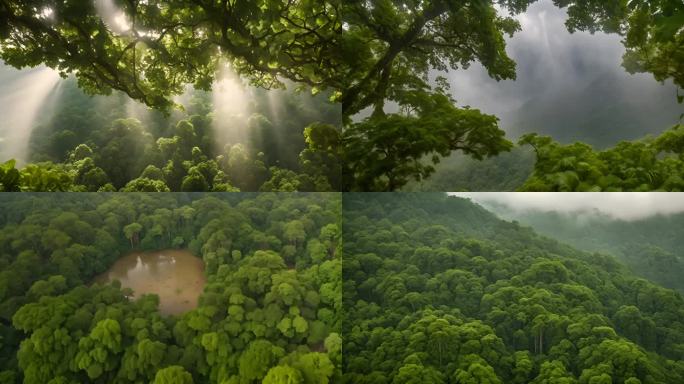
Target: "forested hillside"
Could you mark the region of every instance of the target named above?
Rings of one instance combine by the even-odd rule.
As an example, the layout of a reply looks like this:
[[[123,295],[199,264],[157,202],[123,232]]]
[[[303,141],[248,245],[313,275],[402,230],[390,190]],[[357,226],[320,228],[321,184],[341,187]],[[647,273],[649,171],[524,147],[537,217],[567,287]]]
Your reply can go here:
[[[684,228],[684,214],[658,215],[641,219],[627,221],[595,213],[574,213],[566,214],[555,212],[545,212],[534,210],[515,211],[505,206],[492,206],[493,210],[504,217],[517,220],[523,225],[528,225],[541,234],[557,239],[580,249],[595,252],[605,252],[615,255],[636,274],[666,287],[675,289],[684,295],[684,262],[682,228]]]
[[[345,194],[343,231],[345,239],[343,281],[344,383],[521,383],[628,383],[684,383],[684,301],[680,294],[634,276],[612,256],[583,252],[536,234],[533,230],[500,220],[493,214],[467,200],[442,194]]]
[[[54,384],[77,383],[300,383],[313,384],[333,382],[340,376],[341,352],[340,324],[341,320],[340,197],[334,194],[165,194],[64,194],[34,195],[3,196],[0,205],[0,383]],[[158,296],[146,295],[136,300],[128,299],[132,292],[117,285],[90,284],[93,277],[108,268],[125,251],[184,248],[203,258],[207,283],[197,308],[178,316],[162,316],[158,309]]]

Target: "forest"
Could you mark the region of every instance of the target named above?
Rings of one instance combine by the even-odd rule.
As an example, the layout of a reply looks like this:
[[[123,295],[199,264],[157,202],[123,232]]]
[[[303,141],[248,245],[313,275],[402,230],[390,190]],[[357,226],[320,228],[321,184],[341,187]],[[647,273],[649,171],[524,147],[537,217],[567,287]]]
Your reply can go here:
[[[681,294],[634,275],[615,257],[609,254],[583,251],[541,235],[517,222],[505,221],[470,200],[439,193],[350,194],[343,195],[344,270],[343,275],[343,383],[479,383],[500,384],[533,383],[598,384],[679,383],[684,381],[684,301]]]
[[[339,381],[341,365],[341,267],[340,196],[336,194],[216,194],[188,193],[170,194],[6,194],[0,202],[0,384],[144,383],[167,384],[214,383],[248,384],[257,383],[325,384]],[[160,314],[158,295],[144,295],[132,301],[132,292],[116,281],[111,284],[92,283],[92,279],[129,251],[185,248],[202,259],[207,282],[197,307],[177,316]]]
[[[517,191],[532,174],[535,166],[536,157],[534,151],[528,146],[518,146],[507,152],[502,153],[496,156],[480,160],[474,159],[462,154],[453,154],[434,165],[435,171],[429,178],[420,180],[410,179],[406,185],[402,186],[400,191],[405,192],[432,191]]]
[[[581,141],[563,145],[551,137],[534,134],[525,134],[511,151],[480,161],[452,155],[436,166],[434,176],[424,180],[411,180],[400,190],[407,191],[510,191],[533,192],[617,192],[621,191],[640,192],[652,191],[675,192],[684,190],[684,128],[680,124],[656,136],[650,135],[638,140],[622,141],[611,147],[599,149]]]
[[[470,159],[464,156],[453,155],[436,165],[434,176],[424,180],[410,180],[400,190],[407,191],[510,191],[533,192],[613,192],[628,191],[632,192],[663,191],[675,192],[684,190],[684,126],[678,125],[656,136],[650,135],[638,140],[620,142],[607,148],[599,149],[582,141],[563,145],[551,137],[534,134],[525,134],[511,151],[481,161]]]
[[[315,2],[243,2],[221,12],[219,4],[184,2],[154,2],[98,0],[89,2],[17,1],[0,3],[0,57],[6,66],[0,67],[3,121],[0,125],[0,191],[332,191],[341,190],[340,151],[341,110],[332,90],[317,80],[326,70],[325,45],[339,26],[332,5]]]

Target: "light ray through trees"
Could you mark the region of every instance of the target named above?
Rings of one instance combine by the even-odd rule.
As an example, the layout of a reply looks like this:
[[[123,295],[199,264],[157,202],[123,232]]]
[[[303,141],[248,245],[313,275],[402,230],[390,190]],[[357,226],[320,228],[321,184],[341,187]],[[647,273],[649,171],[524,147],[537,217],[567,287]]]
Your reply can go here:
[[[3,159],[16,159],[20,164],[28,160],[28,142],[37,119],[46,111],[45,104],[48,98],[61,85],[59,74],[54,70],[44,67],[39,67],[28,70],[18,71],[13,69],[4,76],[2,90],[0,96],[0,150]]]
[[[217,81],[213,84],[212,93],[212,100],[214,111],[214,116],[213,123],[218,145],[222,146],[227,143],[234,144],[238,142],[245,142],[247,135],[247,120],[249,116],[249,103],[248,101],[251,97],[251,93],[242,82],[240,78],[234,73],[228,65],[222,66],[217,75]]]

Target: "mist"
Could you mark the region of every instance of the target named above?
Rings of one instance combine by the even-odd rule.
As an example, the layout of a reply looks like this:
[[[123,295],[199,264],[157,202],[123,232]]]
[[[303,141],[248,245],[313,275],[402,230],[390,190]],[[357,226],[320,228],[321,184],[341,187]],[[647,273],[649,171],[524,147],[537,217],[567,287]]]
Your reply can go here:
[[[528,211],[553,212],[575,216],[584,216],[588,217],[604,215],[616,219],[628,221],[638,220],[657,215],[669,215],[684,212],[684,193],[674,192],[665,193],[651,192],[607,192],[585,193],[560,192],[455,192],[448,194],[470,199],[488,209],[500,213],[508,212],[517,214]]]
[[[490,78],[480,64],[474,64],[467,70],[460,69],[447,73],[453,95],[459,105],[467,105],[501,118],[500,126],[511,140],[531,131],[550,136],[563,143],[582,141],[598,147],[609,147],[622,140],[634,140],[649,134],[657,134],[677,123],[684,107],[676,102],[676,88],[671,82],[659,83],[649,74],[628,74],[621,65],[625,50],[619,36],[597,33],[593,35],[583,32],[569,33],[564,24],[567,17],[566,11],[557,7],[549,0],[544,0],[531,5],[526,13],[514,17],[520,22],[522,30],[507,40],[507,53],[517,64],[517,79],[498,82]]]

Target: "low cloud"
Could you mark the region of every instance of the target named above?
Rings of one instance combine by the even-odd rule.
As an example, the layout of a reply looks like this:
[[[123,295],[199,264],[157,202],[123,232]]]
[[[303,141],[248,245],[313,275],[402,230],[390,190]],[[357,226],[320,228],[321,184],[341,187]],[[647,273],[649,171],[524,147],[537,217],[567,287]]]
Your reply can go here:
[[[641,219],[659,214],[664,215],[684,212],[684,193],[632,192],[565,193],[561,192],[458,192],[449,194],[470,199],[486,208],[491,208],[502,205],[511,210],[520,212],[531,210],[572,214],[604,214],[614,218],[631,221]]]

